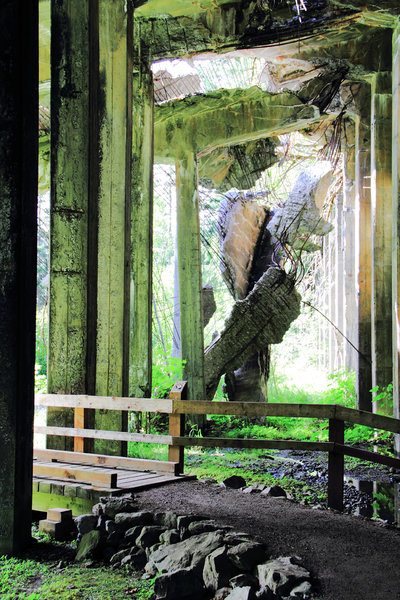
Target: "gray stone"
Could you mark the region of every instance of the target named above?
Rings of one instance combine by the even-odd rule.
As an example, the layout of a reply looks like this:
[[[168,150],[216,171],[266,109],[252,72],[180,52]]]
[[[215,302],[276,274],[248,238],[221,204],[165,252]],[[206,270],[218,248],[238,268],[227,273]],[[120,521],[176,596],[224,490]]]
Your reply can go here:
[[[233,590],[226,598],[226,600],[257,600],[256,597],[254,590],[249,586],[244,586],[246,587],[238,587],[234,589]]]
[[[281,557],[269,561],[263,564],[259,564],[257,568],[258,576],[261,587],[269,587],[276,595],[285,596],[289,595],[291,591],[305,581],[309,581],[311,576],[309,572],[304,567],[297,565],[292,557]]]
[[[160,575],[155,579],[154,590],[157,600],[195,600],[204,598],[204,588],[201,580],[195,572],[193,568],[185,568],[164,574]]]
[[[107,545],[111,546],[113,549],[118,548],[121,543],[123,539],[121,535],[118,531],[114,531],[108,535],[106,541]]]
[[[304,581],[304,582],[292,589],[289,596],[290,598],[294,597],[295,598],[302,598],[307,597],[311,594],[312,588],[311,583],[308,581]]]
[[[79,534],[83,535],[95,529],[96,527],[98,518],[91,514],[84,514],[86,515],[81,515],[75,518],[74,521],[76,525]]]
[[[256,592],[256,596],[257,600],[276,600],[277,597],[274,594],[270,588],[266,587],[262,587],[261,589]]]
[[[164,544],[169,544],[169,545],[178,543],[180,540],[180,534],[178,530],[176,529],[172,529],[166,531],[160,535],[160,542]]]
[[[259,542],[251,541],[247,541],[232,547],[228,550],[228,555],[233,563],[241,570],[248,571],[252,571],[255,566],[263,561],[267,558],[265,546]]]
[[[129,554],[123,557],[121,561],[121,566],[128,566],[137,571],[142,570],[147,560],[145,552],[141,549],[137,548],[132,548]]]
[[[162,525],[168,529],[177,529],[177,516],[174,512],[170,511],[158,513],[154,514],[154,524],[158,525]]]
[[[226,597],[231,593],[232,589],[233,588],[227,587],[225,587],[218,590],[217,590],[212,600],[225,600]]]
[[[115,523],[115,521],[110,519],[105,522],[105,528],[106,532],[110,534],[116,531],[118,531],[119,528],[118,527]]]
[[[97,523],[96,528],[105,532],[106,530],[106,526],[107,518],[104,514],[100,514],[97,519]]]
[[[275,485],[268,487],[261,492],[261,495],[265,496],[276,497],[287,497],[286,491],[281,487],[278,485]]]
[[[168,546],[162,546],[149,555],[149,561],[145,566],[146,571],[155,575],[159,572],[168,572],[191,567],[196,567],[202,570],[206,556],[212,552],[218,547],[223,545],[224,534],[223,531],[216,531],[197,535],[176,544],[172,548]]]
[[[165,527],[157,526],[145,526],[139,535],[136,540],[136,545],[144,549],[149,548],[159,542],[160,535],[166,531]]]
[[[134,526],[129,529],[125,532],[124,541],[126,544],[131,545],[136,544],[136,541],[143,529],[143,527],[141,526]]]
[[[227,548],[224,546],[218,548],[206,557],[203,570],[203,578],[205,586],[210,592],[214,592],[223,587],[227,587],[231,578],[238,572],[230,560],[227,552]]]
[[[109,497],[106,502],[103,509],[104,514],[109,518],[113,518],[119,513],[131,513],[137,510],[134,499],[132,495],[127,496],[113,497]]]
[[[121,563],[122,560],[132,552],[132,548],[127,548],[121,550],[114,554],[113,555],[110,559],[110,563],[112,564]]]
[[[103,503],[98,503],[94,505],[93,504],[92,511],[93,515],[98,516],[104,513],[105,504]]]
[[[246,481],[243,477],[236,475],[232,475],[234,476],[229,477],[222,482],[224,486],[230,488],[235,489],[239,489],[246,486]]]
[[[253,486],[249,486],[242,490],[244,492],[242,493],[249,494],[259,493],[262,491],[257,487]]]
[[[219,528],[215,523],[215,521],[209,520],[205,520],[203,521],[193,522],[189,524],[188,528],[188,532],[192,535],[196,535],[201,533],[218,530]]]
[[[258,588],[258,579],[249,573],[241,573],[233,577],[229,580],[229,584],[232,588],[250,586],[254,588]]]
[[[179,530],[183,530],[187,529],[192,522],[196,522],[204,520],[205,517],[197,516],[178,516],[177,519],[177,525],[176,525]]]
[[[83,535],[79,545],[78,551],[75,560],[80,562],[89,558],[95,558],[100,556],[105,545],[103,536],[99,530],[93,530]]]
[[[206,478],[199,480],[199,483],[208,484],[216,484],[217,482],[217,480],[213,478],[209,477],[207,478]]]
[[[125,529],[125,530],[137,525],[145,526],[146,525],[151,525],[153,522],[153,513],[146,511],[139,511],[141,512],[131,513],[129,512],[116,514],[115,519],[115,523]]]
[[[244,542],[249,542],[251,541],[250,537],[247,533],[243,532],[237,532],[231,531],[226,533],[224,540],[229,546],[237,545]]]

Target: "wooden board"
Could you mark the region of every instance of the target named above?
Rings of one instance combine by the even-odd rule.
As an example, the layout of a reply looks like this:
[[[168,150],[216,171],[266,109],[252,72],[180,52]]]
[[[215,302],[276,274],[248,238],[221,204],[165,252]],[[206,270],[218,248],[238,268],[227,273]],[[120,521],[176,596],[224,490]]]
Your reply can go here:
[[[168,445],[172,443],[172,437],[165,435],[144,434],[113,431],[107,431],[99,429],[88,429],[74,428],[56,427],[34,426],[34,432],[48,435],[52,435],[72,437],[81,437],[95,439],[110,440],[127,441],[164,444]]]
[[[64,465],[56,465],[53,463],[42,463],[34,462],[33,467],[33,476],[40,477],[53,478],[74,481],[88,482],[110,488],[115,488],[117,485],[117,472],[109,470],[92,468],[88,466],[77,467],[74,465],[62,464]]]
[[[255,439],[229,438],[215,438],[177,437],[173,437],[173,445],[189,446],[236,448],[271,449],[290,449],[299,450],[322,451],[328,451],[333,449],[333,443],[327,442],[306,442],[294,440],[277,440]]]
[[[42,462],[51,461],[68,462],[74,464],[85,464],[103,466],[114,468],[122,468],[127,470],[150,471],[155,471],[161,473],[168,473],[177,474],[177,463],[175,462],[153,460],[122,457],[103,455],[45,449],[34,449],[33,456]]]
[[[35,399],[36,406],[98,409],[135,411],[168,413],[172,413],[172,401],[168,399],[134,398],[126,397],[91,396],[87,395],[39,394],[36,394]]]

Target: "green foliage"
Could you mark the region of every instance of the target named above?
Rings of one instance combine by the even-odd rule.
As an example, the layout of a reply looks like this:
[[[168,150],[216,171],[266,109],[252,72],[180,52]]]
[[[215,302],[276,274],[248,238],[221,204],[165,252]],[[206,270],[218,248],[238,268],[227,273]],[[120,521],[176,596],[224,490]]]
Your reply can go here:
[[[151,600],[154,596],[153,589],[154,579],[144,581],[132,571],[116,570],[104,566],[100,569],[88,569],[80,565],[72,564],[61,570],[51,568],[46,564],[38,561],[2,556],[0,560],[0,597],[4,600],[53,600],[57,597],[57,600],[122,600],[128,597],[138,600]]]
[[[393,384],[391,383],[385,387],[375,386],[371,391],[373,395],[373,401],[376,412],[386,414],[393,414]]]
[[[47,372],[47,350],[48,328],[48,314],[45,308],[37,312],[36,317],[36,363],[39,367],[38,374],[46,376]]]
[[[328,376],[330,382],[327,391],[321,397],[321,402],[325,404],[337,404],[345,406],[349,408],[356,408],[357,398],[355,384],[355,372],[349,372],[344,369],[340,369]]]

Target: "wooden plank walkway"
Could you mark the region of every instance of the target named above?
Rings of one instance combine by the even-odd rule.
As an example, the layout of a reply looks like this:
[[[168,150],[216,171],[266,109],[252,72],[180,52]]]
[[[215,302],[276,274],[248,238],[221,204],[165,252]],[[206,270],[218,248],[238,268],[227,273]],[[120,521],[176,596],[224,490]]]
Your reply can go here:
[[[93,505],[99,501],[101,496],[113,496],[141,491],[162,485],[194,479],[194,476],[178,475],[166,472],[142,471],[132,469],[85,464],[62,461],[46,461],[33,459],[33,510],[46,511],[51,507],[68,508],[72,509],[74,516],[86,512],[90,512]]]

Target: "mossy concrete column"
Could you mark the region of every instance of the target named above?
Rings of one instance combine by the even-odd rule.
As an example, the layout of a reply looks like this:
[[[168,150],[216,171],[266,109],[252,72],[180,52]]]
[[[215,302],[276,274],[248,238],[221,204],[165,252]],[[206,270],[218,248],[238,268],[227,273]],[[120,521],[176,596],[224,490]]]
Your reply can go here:
[[[344,166],[343,170],[344,192],[343,217],[344,261],[344,333],[346,338],[343,342],[344,346],[344,365],[347,371],[356,371],[357,355],[356,350],[351,346],[350,342],[357,348],[357,331],[358,327],[357,318],[357,295],[355,271],[356,264],[355,245],[356,240],[355,221],[356,181],[355,148],[355,126],[353,122],[348,122],[346,130],[346,144],[344,154]]]
[[[371,115],[371,177],[372,261],[372,386],[386,387],[393,379],[392,368],[392,172],[392,81],[390,72],[377,74],[372,80]],[[386,414],[391,414],[391,408],[387,402],[373,408]]]
[[[152,369],[152,231],[153,207],[153,78],[148,62],[141,54],[140,39],[136,44],[133,78],[133,114],[132,137],[132,189],[131,270],[129,379],[129,395],[135,397],[151,397]]]
[[[38,2],[15,1],[2,3],[2,33],[0,41],[0,231],[0,265],[1,275],[0,298],[0,453],[0,555],[21,552],[31,541],[32,470],[32,441],[34,402],[35,318],[36,280],[36,224],[38,149]]]
[[[205,400],[203,323],[201,259],[200,240],[199,207],[197,185],[197,164],[195,154],[189,150],[176,161],[177,211],[177,233],[181,326],[181,340],[182,358],[185,362],[183,378],[188,381],[188,400]]]
[[[132,96],[133,10],[131,2],[111,2],[107,0],[98,0],[98,56],[99,72],[97,98],[99,142],[98,155],[99,174],[97,196],[98,235],[97,240],[97,327],[96,350],[96,395],[119,396],[128,394],[129,307],[130,249],[131,181],[132,119]],[[126,413],[110,411],[96,411],[95,424],[97,429],[122,431],[126,429]],[[95,452],[120,455],[125,453],[125,443],[96,440],[94,446]]]
[[[337,195],[335,205],[335,249],[335,268],[334,277],[335,299],[335,323],[341,333],[345,328],[344,323],[344,233],[343,229],[344,211],[344,195],[342,189]],[[335,369],[339,369],[344,363],[344,339],[339,333],[335,331]]]
[[[393,300],[393,414],[396,418],[400,418],[400,386],[399,382],[400,360],[400,311],[399,307],[400,297],[400,183],[400,18],[398,24],[393,33],[393,49],[392,90],[393,97],[392,112],[392,196],[393,236],[393,262],[392,266],[393,280],[392,284]],[[395,435],[395,445],[397,454],[400,455],[400,435]]]
[[[80,394],[86,392],[87,318],[87,276],[89,201],[89,150],[90,128],[89,97],[90,60],[89,41],[89,0],[52,2],[52,39],[51,50],[52,86],[51,127],[52,133],[51,156],[51,219],[49,333],[48,364],[48,393]],[[69,409],[48,408],[48,426],[74,426],[73,410]],[[71,438],[48,436],[47,447],[61,449],[73,449],[73,442]]]
[[[357,111],[356,126],[356,232],[357,241],[356,267],[358,290],[358,348],[356,371],[356,385],[359,409],[372,411],[372,398],[370,390],[372,386],[371,345],[371,134],[370,130],[371,100],[371,87],[369,83],[361,83],[355,98]]]

